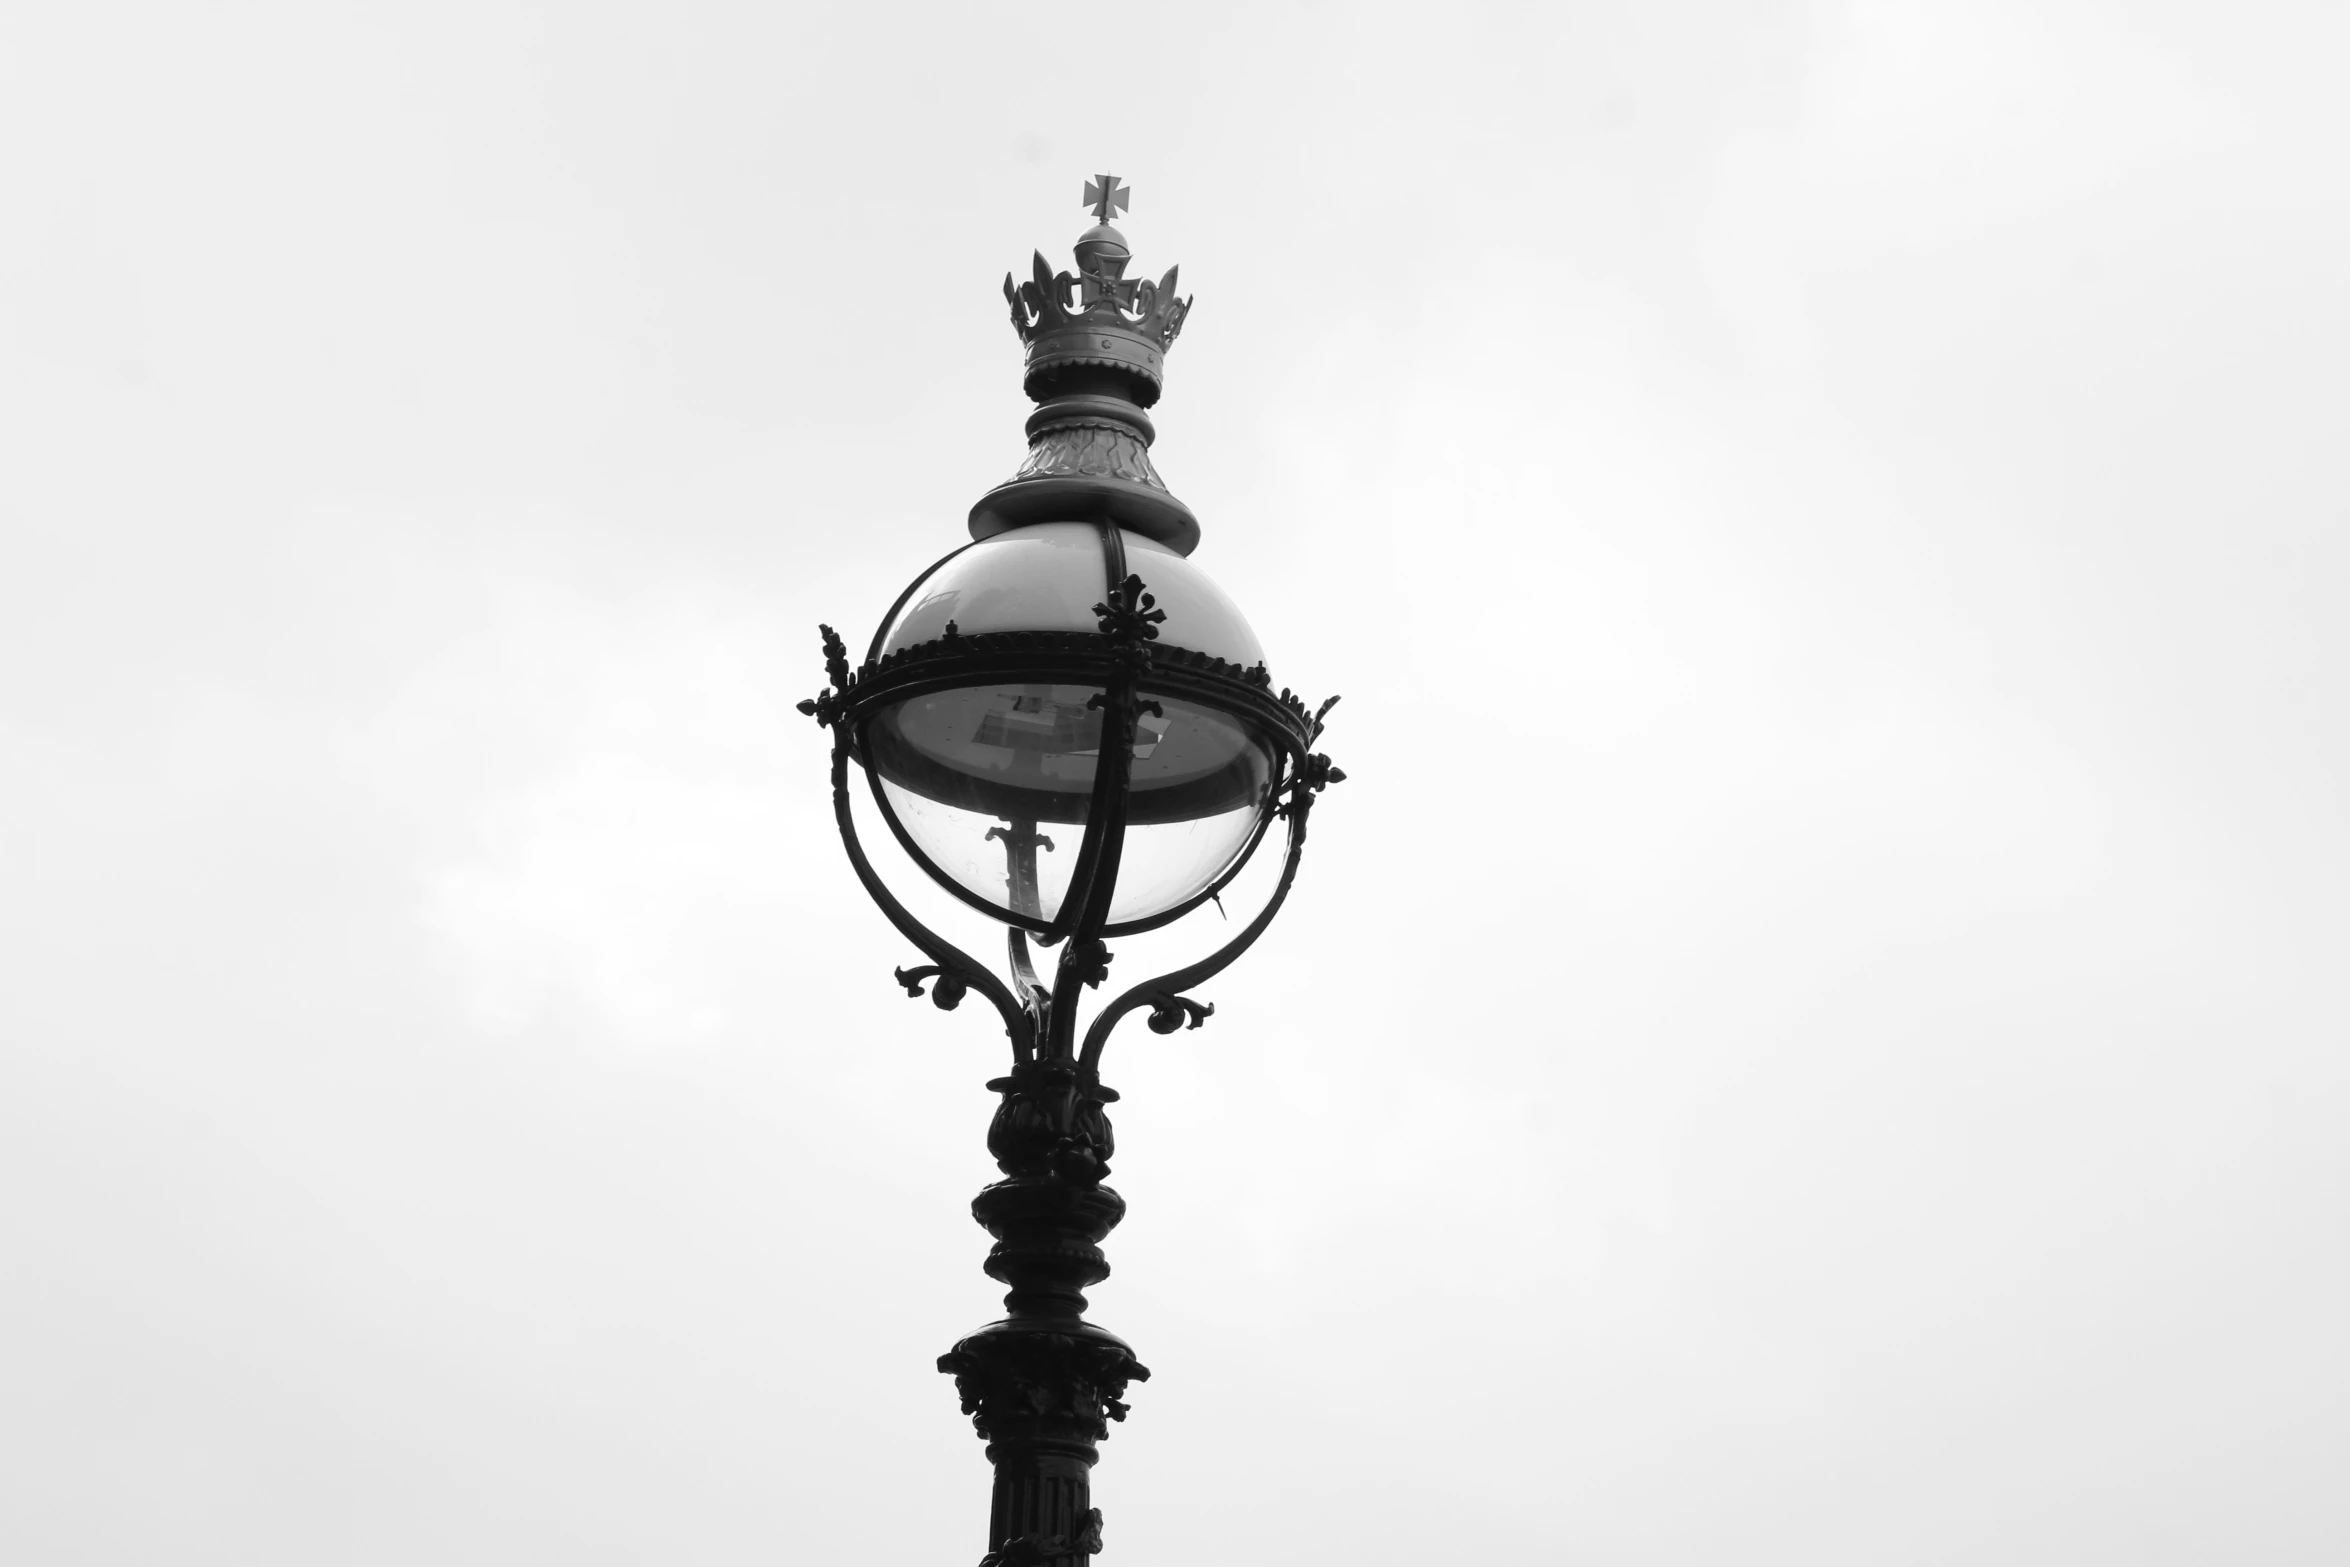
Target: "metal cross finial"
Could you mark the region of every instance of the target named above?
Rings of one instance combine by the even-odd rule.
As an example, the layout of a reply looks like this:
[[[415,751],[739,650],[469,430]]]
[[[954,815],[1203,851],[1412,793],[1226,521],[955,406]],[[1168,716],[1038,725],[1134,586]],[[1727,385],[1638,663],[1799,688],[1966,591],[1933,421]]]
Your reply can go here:
[[[1115,213],[1128,209],[1131,188],[1119,186],[1116,176],[1104,173],[1086,183],[1083,200],[1092,207],[1098,222],[1105,224],[1112,223]]]

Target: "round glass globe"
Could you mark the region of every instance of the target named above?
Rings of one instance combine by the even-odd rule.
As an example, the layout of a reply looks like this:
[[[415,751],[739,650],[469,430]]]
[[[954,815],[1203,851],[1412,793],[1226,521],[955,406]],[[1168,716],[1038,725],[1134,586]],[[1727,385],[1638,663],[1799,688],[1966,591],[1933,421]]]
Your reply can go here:
[[[1103,736],[1098,686],[1023,682],[969,685],[905,698],[878,711],[863,731],[866,755],[891,814],[933,873],[999,914],[1049,923],[1061,912],[1091,803]],[[1149,690],[1160,711],[1140,715],[1131,766],[1126,833],[1108,920],[1113,929],[1181,909],[1226,879],[1253,843],[1278,768],[1275,748],[1250,720],[1192,699]],[[917,584],[877,640],[883,654],[942,637],[950,620],[963,636],[1005,631],[1099,632],[1093,607],[1107,595],[1102,534],[1091,524],[1057,523],[1006,532],[962,550]],[[1196,566],[1153,541],[1125,532],[1126,562],[1166,614],[1156,646],[1204,653],[1244,667],[1261,661],[1261,649],[1237,608]]]

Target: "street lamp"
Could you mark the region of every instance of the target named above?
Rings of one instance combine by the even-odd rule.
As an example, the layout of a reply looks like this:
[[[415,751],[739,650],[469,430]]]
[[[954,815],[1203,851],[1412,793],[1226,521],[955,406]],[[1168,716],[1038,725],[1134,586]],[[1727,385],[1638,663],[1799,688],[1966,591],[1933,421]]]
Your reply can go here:
[[[1030,282],[1003,285],[1026,355],[1028,460],[971,509],[970,541],[915,578],[889,609],[855,670],[832,627],[822,628],[829,687],[799,707],[831,730],[834,811],[853,870],[885,915],[930,961],[896,973],[908,993],[950,1010],[975,991],[999,1011],[1013,1047],[987,1143],[1005,1176],[974,1199],[973,1214],[995,1239],[985,1270],[1008,1287],[1006,1313],[941,1356],[996,1468],[986,1567],[1083,1567],[1101,1544],[1088,1474],[1130,1382],[1149,1375],[1123,1340],[1084,1320],[1084,1290],[1110,1274],[1098,1244],[1124,1215],[1124,1201],[1102,1182],[1114,1147],[1098,1065],[1112,1028],[1137,1009],[1160,1034],[1200,1025],[1214,1010],[1186,994],[1235,960],[1268,926],[1292,886],[1316,795],[1344,775],[1313,749],[1333,698],[1312,712],[1286,688],[1276,694],[1253,631],[1232,601],[1191,560],[1199,523],[1163,484],[1148,456],[1165,355],[1190,311],[1171,269],[1159,284],[1123,278],[1131,253],[1111,222],[1130,194],[1107,174],[1085,190],[1098,222],[1075,245],[1078,274],[1054,273],[1039,253]],[[1278,825],[1286,829],[1286,854],[1270,898],[1230,940],[1202,960],[1112,994],[1077,1035],[1080,996],[1107,979],[1111,939],[1164,927],[1218,895]],[[900,849],[949,894],[1007,927],[1007,974],[1002,977],[921,924],[877,875],[852,821],[849,766],[854,761]],[[1059,948],[1050,983],[1038,972],[1038,948]]]

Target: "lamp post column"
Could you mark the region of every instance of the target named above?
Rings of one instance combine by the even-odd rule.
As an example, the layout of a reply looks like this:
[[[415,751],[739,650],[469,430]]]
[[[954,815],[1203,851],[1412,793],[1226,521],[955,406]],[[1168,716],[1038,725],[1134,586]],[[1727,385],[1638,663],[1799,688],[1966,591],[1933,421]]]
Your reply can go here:
[[[1077,275],[1055,271],[1038,253],[1028,282],[1004,281],[1031,401],[1028,460],[971,509],[968,544],[917,576],[887,613],[859,667],[834,629],[821,627],[828,686],[798,708],[832,731],[832,808],[852,869],[878,909],[928,961],[895,972],[904,991],[947,1011],[976,995],[1000,1015],[1013,1052],[987,1142],[1004,1176],[977,1195],[971,1211],[995,1239],[985,1270],[1006,1286],[1005,1313],[940,1356],[995,1470],[985,1567],[1087,1567],[1103,1542],[1089,1474],[1130,1384],[1150,1375],[1123,1340],[1085,1320],[1085,1290],[1110,1276],[1100,1244],[1124,1216],[1124,1201],[1105,1184],[1113,1146],[1098,1066],[1112,1029],[1138,1011],[1161,1036],[1199,1027],[1215,1009],[1190,994],[1243,954],[1275,918],[1295,879],[1313,797],[1344,776],[1314,749],[1328,712],[1273,684],[1260,644],[1235,605],[1188,559],[1201,538],[1197,517],[1168,491],[1148,456],[1166,356],[1190,311],[1172,268],[1157,282],[1124,278],[1131,252],[1109,220],[1127,204],[1125,187],[1103,174],[1086,191],[1097,222],[1076,242]],[[1080,1003],[1110,976],[1110,941],[1162,928],[1215,900],[1283,822],[1288,840],[1267,900],[1204,957],[1104,994],[1079,1034]],[[946,894],[1007,928],[1008,979],[917,918],[871,863],[852,811],[851,763],[861,767],[892,839]],[[1034,965],[1030,940],[1058,950],[1049,984]]]

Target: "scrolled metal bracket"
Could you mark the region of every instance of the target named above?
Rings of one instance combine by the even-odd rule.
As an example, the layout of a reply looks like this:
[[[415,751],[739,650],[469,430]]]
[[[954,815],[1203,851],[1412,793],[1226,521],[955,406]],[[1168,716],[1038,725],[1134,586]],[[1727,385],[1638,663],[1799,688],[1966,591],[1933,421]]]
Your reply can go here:
[[[882,881],[865,852],[855,828],[848,782],[851,726],[841,720],[840,702],[851,680],[841,640],[828,625],[821,628],[833,689],[800,706],[833,730],[831,781],[836,821],[851,866],[868,895],[890,921],[930,962],[926,965],[896,970],[896,979],[911,996],[920,996],[923,981],[930,981],[930,1000],[942,1010],[952,1010],[974,989],[995,1007],[1012,1042],[1016,1062],[1033,1057],[1037,1023],[1030,1008],[987,968],[920,922]]]
[[[1189,997],[1176,995],[1164,995],[1147,998],[1152,1009],[1146,1025],[1155,1033],[1166,1035],[1186,1028],[1197,1029],[1216,1011],[1214,1004],[1202,1004]]]
[[[1311,808],[1321,791],[1345,775],[1316,753],[1298,760],[1272,813],[1288,823],[1288,840],[1280,878],[1264,906],[1233,939],[1202,961],[1169,972],[1126,991],[1100,1009],[1085,1034],[1080,1060],[1081,1068],[1096,1071],[1111,1032],[1128,1013],[1145,1006],[1152,1008],[1148,1024],[1155,1033],[1170,1034],[1185,1026],[1197,1028],[1214,1009],[1182,994],[1206,982],[1234,962],[1257,940],[1279,912],[1293,884],[1301,860]],[[1331,697],[1316,714],[1311,733],[1318,738],[1322,719],[1337,699]]]
[[[911,968],[900,967],[893,971],[895,979],[906,991],[909,997],[919,999],[923,994],[922,985],[925,980],[933,980],[929,999],[942,1011],[953,1011],[968,992],[969,982],[961,976],[935,965],[924,965]]]

